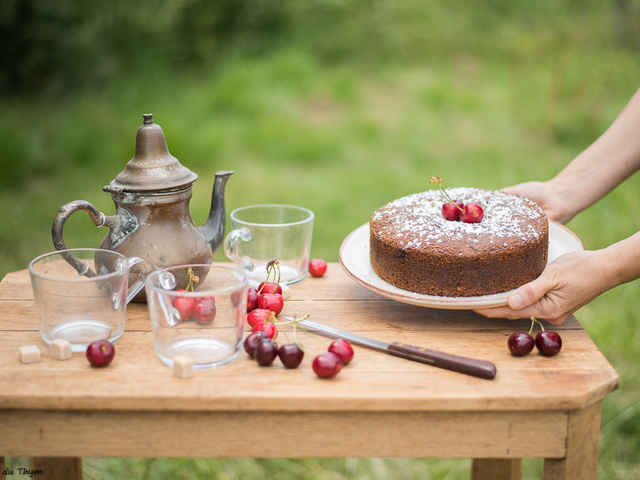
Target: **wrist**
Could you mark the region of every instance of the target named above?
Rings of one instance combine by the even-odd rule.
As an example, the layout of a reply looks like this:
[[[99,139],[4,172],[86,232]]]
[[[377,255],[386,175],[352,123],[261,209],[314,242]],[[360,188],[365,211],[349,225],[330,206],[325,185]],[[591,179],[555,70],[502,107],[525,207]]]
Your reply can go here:
[[[602,270],[605,274],[607,283],[612,287],[633,281],[640,278],[640,231],[630,237],[609,246],[601,250],[602,254]]]
[[[554,200],[555,209],[557,213],[557,220],[564,224],[570,220],[581,211],[589,205],[582,206],[580,196],[583,192],[577,187],[576,182],[570,179],[566,179],[560,174],[544,183],[547,190],[547,197]]]

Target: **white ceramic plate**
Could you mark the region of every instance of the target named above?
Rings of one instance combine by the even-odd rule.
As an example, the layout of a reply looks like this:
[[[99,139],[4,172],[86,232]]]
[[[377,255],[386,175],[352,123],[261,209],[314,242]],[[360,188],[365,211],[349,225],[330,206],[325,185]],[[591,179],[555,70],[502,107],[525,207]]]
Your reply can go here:
[[[444,309],[468,309],[485,308],[506,305],[511,291],[492,295],[468,297],[445,297],[420,294],[407,291],[394,286],[379,278],[370,265],[369,252],[369,226],[368,222],[356,229],[346,237],[340,248],[339,255],[339,261],[346,273],[358,283],[370,290],[383,296],[405,303],[428,307]],[[549,231],[549,262],[564,254],[584,249],[582,243],[578,237],[566,227],[556,222],[550,222]]]

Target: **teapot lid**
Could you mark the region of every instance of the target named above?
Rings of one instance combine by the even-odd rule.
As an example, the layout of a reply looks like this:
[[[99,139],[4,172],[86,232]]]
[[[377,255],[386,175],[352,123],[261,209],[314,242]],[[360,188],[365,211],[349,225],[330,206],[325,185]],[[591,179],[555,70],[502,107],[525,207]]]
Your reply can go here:
[[[153,123],[152,114],[143,114],[144,121],[137,131],[134,157],[128,162],[124,170],[108,185],[103,187],[103,191],[112,193],[133,192],[147,192],[173,190],[184,188],[192,184],[199,176],[180,164],[178,160],[169,153],[163,131],[159,125]]]

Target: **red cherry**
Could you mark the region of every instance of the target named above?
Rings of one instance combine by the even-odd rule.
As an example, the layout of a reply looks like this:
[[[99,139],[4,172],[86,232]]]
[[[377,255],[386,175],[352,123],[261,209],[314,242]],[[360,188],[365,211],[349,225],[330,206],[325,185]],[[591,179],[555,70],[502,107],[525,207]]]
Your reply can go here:
[[[263,309],[267,309],[273,311],[276,316],[279,315],[282,310],[284,305],[284,301],[282,295],[275,293],[264,293],[259,296],[258,303],[259,308]]]
[[[261,282],[257,290],[259,294],[270,293],[276,293],[282,295],[282,288],[278,283],[272,282]]]
[[[258,308],[258,296],[259,296],[256,289],[254,288],[250,288],[248,289],[247,298],[247,311],[248,313],[252,311],[257,308]]]
[[[462,213],[460,209],[464,207],[464,204],[460,201],[454,201],[454,203],[449,202],[442,205],[442,216],[447,220],[452,221],[456,221],[460,220],[461,214]]]
[[[529,334],[525,332],[514,332],[508,339],[508,347],[511,353],[515,356],[523,356],[529,354],[532,350],[535,343],[533,337]]]
[[[174,306],[178,311],[183,322],[189,321],[192,317],[196,303],[196,299],[191,297],[185,296],[180,296],[174,299]]]
[[[111,363],[115,355],[115,348],[108,340],[102,340],[91,343],[86,350],[86,357],[90,364],[95,367],[105,367]]]
[[[464,212],[461,213],[460,218],[462,222],[467,223],[478,223],[482,221],[484,214],[483,210],[481,206],[475,203],[469,203],[464,206]]]
[[[205,297],[203,298],[197,299],[193,311],[193,316],[197,323],[205,325],[205,324],[209,324],[214,320],[216,313],[216,309],[215,300],[211,297]]]
[[[553,356],[557,354],[560,350],[562,346],[562,341],[560,335],[556,332],[547,331],[543,331],[536,334],[535,342],[536,346],[541,353],[548,356]]]
[[[339,356],[331,352],[326,352],[315,357],[312,363],[312,367],[317,376],[321,378],[331,378],[339,373],[343,365]]]
[[[179,298],[181,298],[178,296],[172,296],[171,299],[171,304],[174,305],[175,305],[175,301]],[[180,288],[181,289],[177,289],[176,292],[186,292],[187,290]]]
[[[254,357],[256,347],[259,342],[263,339],[267,338],[265,331],[258,331],[252,333],[248,335],[243,343],[243,347],[246,352],[249,356]]]
[[[297,368],[302,361],[304,356],[304,352],[298,344],[293,343],[281,346],[278,350],[278,355],[280,359],[286,368]]]
[[[326,273],[327,267],[327,261],[320,259],[312,259],[309,263],[308,269],[310,274],[314,277],[322,277]]]
[[[339,356],[343,364],[346,365],[351,362],[354,356],[354,351],[350,343],[343,339],[336,339],[329,345],[328,351],[333,353]]]
[[[251,311],[247,316],[247,321],[252,328],[258,323],[266,322],[268,318],[274,315],[274,314],[271,310],[258,308]]]
[[[253,332],[263,331],[270,339],[275,339],[278,335],[278,330],[276,325],[272,322],[258,322],[253,328]]]
[[[256,346],[255,350],[254,355],[257,361],[260,366],[267,366],[271,364],[275,359],[277,355],[278,348],[276,342],[269,339],[262,339]]]

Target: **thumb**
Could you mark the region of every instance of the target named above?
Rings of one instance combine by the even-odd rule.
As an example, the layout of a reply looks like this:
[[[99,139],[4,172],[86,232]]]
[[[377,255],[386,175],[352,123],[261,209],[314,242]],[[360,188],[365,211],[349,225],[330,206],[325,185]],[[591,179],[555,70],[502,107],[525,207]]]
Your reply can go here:
[[[515,310],[521,310],[534,304],[544,297],[547,292],[551,287],[551,285],[547,285],[542,276],[535,280],[524,285],[516,289],[508,298],[508,306]]]

